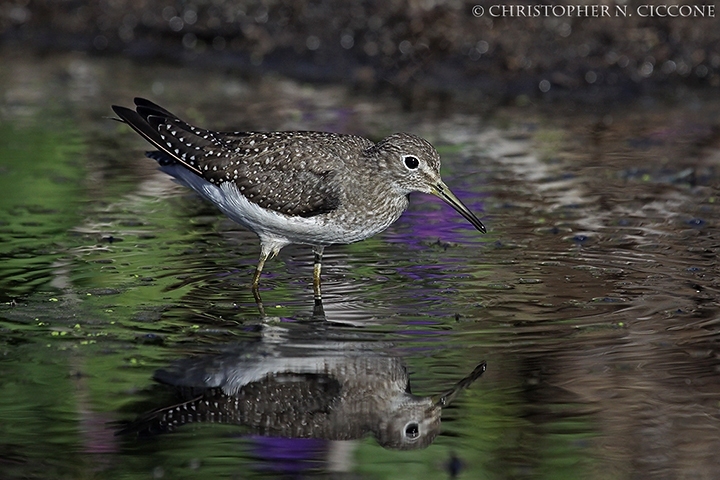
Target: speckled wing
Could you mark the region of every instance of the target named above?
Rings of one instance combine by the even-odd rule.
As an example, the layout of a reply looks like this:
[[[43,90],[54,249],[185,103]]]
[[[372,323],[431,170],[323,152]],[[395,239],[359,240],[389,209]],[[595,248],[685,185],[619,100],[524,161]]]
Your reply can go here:
[[[315,132],[278,132],[270,133],[248,132],[212,133],[218,144],[207,149],[208,157],[202,167],[204,178],[217,185],[232,181],[244,197],[263,207],[289,215],[307,217],[331,211],[339,206],[338,182],[334,180],[343,166],[343,159],[351,155],[357,158],[370,142],[358,137]],[[339,148],[337,144],[342,144],[344,149]]]
[[[247,385],[231,396],[216,387],[193,392],[183,387],[177,393],[184,395],[191,393],[191,398],[183,402],[156,409],[141,415],[134,421],[118,425],[117,435],[136,434],[146,436],[170,432],[185,424],[202,422],[243,425],[251,428],[254,434],[301,438],[325,438],[330,430],[329,419],[334,409],[341,405],[341,385],[337,380],[326,375],[289,375],[270,376]],[[346,435],[362,436],[362,432],[347,432]]]
[[[244,197],[264,208],[293,216],[309,217],[335,210],[339,204],[338,183],[333,181],[346,159],[358,157],[372,142],[361,137],[317,132],[214,132],[192,126],[161,107],[145,99],[135,98],[136,111],[117,106],[112,106],[118,116],[158,149],[162,155],[150,155],[164,165],[178,163],[204,179],[219,186],[232,181]]]

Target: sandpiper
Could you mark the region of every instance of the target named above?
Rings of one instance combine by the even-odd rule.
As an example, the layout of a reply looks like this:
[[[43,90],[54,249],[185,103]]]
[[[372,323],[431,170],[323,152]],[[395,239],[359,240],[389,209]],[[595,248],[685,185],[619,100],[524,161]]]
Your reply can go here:
[[[347,244],[366,239],[384,230],[398,219],[408,205],[408,195],[415,191],[433,194],[444,200],[481,232],[487,231],[481,221],[453,194],[440,177],[440,157],[434,147],[424,139],[408,133],[395,133],[376,143],[360,136],[320,132],[217,132],[196,127],[185,122],[167,110],[146,99],[135,98],[135,110],[119,106],[111,106],[118,116],[158,150],[146,153],[160,164],[160,169],[214,204],[231,219],[257,234],[261,245],[260,257],[252,282],[253,295],[260,303],[259,280],[266,260],[291,243],[311,245],[314,253],[313,289],[316,301],[321,299],[321,264],[324,247],[334,244]]]

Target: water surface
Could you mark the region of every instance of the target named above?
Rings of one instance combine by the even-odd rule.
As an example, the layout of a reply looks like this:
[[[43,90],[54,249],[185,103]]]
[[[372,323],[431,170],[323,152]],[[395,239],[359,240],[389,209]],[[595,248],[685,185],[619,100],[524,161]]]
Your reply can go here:
[[[393,97],[358,95],[340,86],[308,85],[270,76],[256,82],[231,75],[67,54],[43,59],[7,54],[2,63],[14,65],[0,76],[0,353],[0,468],[3,478],[250,478],[351,472],[359,478],[714,478],[720,466],[717,249],[719,124],[717,99],[702,92],[676,92],[664,99],[646,98],[620,106],[511,105],[484,116],[471,104],[456,112],[428,110],[403,111]],[[111,104],[130,104],[133,96],[147,96],[195,123],[216,129],[323,130],[360,134],[377,140],[394,131],[409,131],[429,138],[442,154],[444,180],[490,229],[483,236],[442,202],[426,195],[413,194],[409,211],[383,234],[357,244],[327,248],[324,266],[324,316],[313,310],[311,251],[292,245],[267,264],[261,286],[266,311],[260,313],[248,288],[260,249],[256,239],[161,173],[142,155],[147,145],[125,126],[107,119]],[[150,437],[116,436],[117,427],[173,400],[176,393],[151,380],[156,371],[212,350],[264,343],[272,349],[292,338],[328,351],[361,352],[363,358],[387,357],[405,366],[413,393],[426,398],[447,390],[485,360],[488,371],[443,408],[440,434],[423,450],[384,449],[372,435],[352,440],[280,439],[258,435],[245,426],[196,423]]]

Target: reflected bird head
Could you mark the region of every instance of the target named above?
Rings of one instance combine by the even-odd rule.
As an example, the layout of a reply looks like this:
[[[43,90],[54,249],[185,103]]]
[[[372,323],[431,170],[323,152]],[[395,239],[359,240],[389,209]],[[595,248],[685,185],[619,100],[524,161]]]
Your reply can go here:
[[[386,448],[406,450],[427,448],[441,431],[441,408],[428,397],[418,397],[407,393],[381,420],[378,429],[374,433],[379,444]]]

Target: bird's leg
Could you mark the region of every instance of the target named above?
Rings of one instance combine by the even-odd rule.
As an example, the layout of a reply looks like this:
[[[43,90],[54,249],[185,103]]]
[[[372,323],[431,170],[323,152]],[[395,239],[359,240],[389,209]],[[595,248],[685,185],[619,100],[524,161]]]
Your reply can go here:
[[[318,298],[314,299],[313,311],[313,315],[312,313],[313,320],[323,321],[326,320],[326,316],[324,310],[322,299]]]
[[[321,246],[313,246],[314,259],[313,280],[314,300],[315,298],[316,303],[322,299],[321,288],[321,276],[322,258],[324,246],[320,245]]]
[[[262,306],[262,302],[259,291],[259,282],[264,265],[270,254],[271,250],[263,245],[261,248],[261,252],[260,256],[253,278],[252,287],[252,291],[257,304]]]

